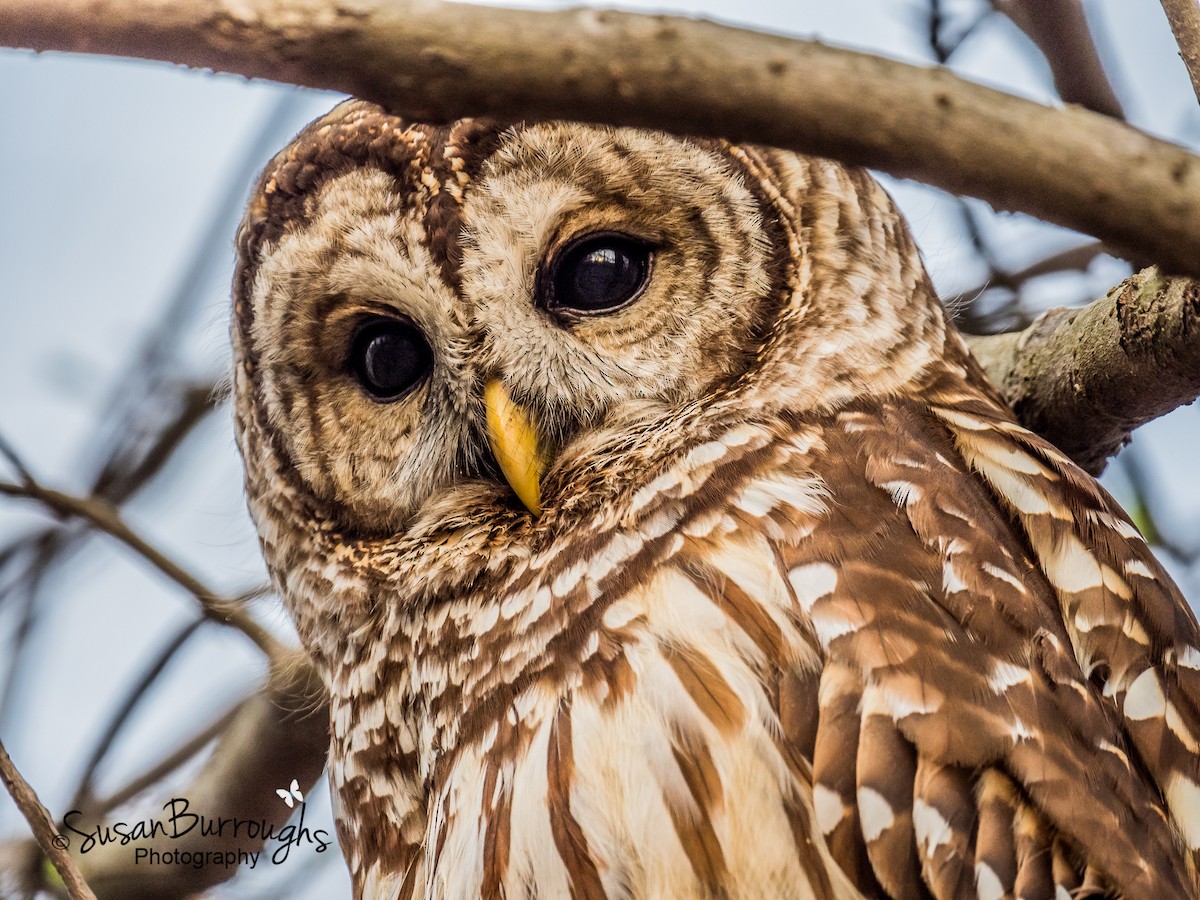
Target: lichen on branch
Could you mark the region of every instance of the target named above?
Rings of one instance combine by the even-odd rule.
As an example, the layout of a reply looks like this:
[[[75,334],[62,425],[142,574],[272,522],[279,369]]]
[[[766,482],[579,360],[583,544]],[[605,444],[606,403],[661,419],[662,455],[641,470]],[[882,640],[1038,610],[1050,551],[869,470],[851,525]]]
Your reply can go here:
[[[1200,396],[1200,284],[1190,279],[1164,276],[1155,266],[1139,272],[1110,290],[1106,296],[1081,309],[1050,309],[1022,332],[969,338],[970,347],[1025,426],[1053,442],[1088,471],[1098,475],[1108,458],[1126,443],[1135,428]]]

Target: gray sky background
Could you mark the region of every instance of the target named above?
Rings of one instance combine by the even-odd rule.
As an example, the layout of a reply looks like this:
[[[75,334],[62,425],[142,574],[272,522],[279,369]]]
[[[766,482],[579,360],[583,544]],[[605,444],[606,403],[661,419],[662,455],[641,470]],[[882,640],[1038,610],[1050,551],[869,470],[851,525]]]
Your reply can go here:
[[[227,197],[244,198],[254,173],[302,124],[333,106],[338,96],[145,63],[0,50],[0,431],[48,485],[79,491],[119,379],[175,294],[190,291],[186,339],[164,347],[181,377],[216,377],[228,361],[226,321],[236,218]],[[0,733],[17,763],[56,815],[66,803],[96,732],[167,635],[194,616],[192,602],[112,541],[96,537],[48,586],[18,687],[19,701],[0,722]],[[236,592],[264,578],[243,502],[240,471],[227,414],[219,413],[194,434],[165,473],[127,508],[130,522],[220,589]],[[1200,113],[1157,0],[1096,0],[1087,4],[1109,72],[1134,125],[1194,147],[1200,144]],[[211,627],[176,661],[122,738],[100,781],[113,788],[255,684],[263,673],[257,656],[239,636]],[[799,2],[681,0],[621,7],[695,13],[927,63],[925,3],[890,0]],[[1200,480],[1195,477],[1198,413],[1188,407],[1141,431],[1134,447],[1151,471],[1150,505],[1161,527],[1185,548],[1200,546]],[[959,210],[934,192],[889,180],[887,184],[906,210],[936,282],[945,294],[968,288],[987,273],[962,230]],[[976,31],[952,61],[961,74],[1039,100],[1053,100],[1044,63],[1007,20],[994,15]],[[1022,217],[1003,217],[984,229],[1002,262],[1014,266],[1081,238],[1051,227],[1031,227]],[[1028,309],[1100,295],[1128,271],[1109,259],[1082,275],[1042,279],[1021,296]],[[32,505],[0,500],[0,540],[46,521]],[[341,859],[331,852],[305,896],[347,895]],[[10,605],[0,607],[0,688],[16,618]],[[6,796],[0,798],[0,838],[22,832],[22,825]],[[273,599],[254,608],[262,619],[285,633],[289,627]],[[1191,567],[1170,563],[1192,598],[1200,597]],[[318,791],[306,820],[329,822],[328,805]],[[1119,463],[1105,481],[1122,498],[1129,496]],[[193,257],[212,233],[216,249],[197,267]],[[246,896],[264,883],[252,877],[227,892]],[[949,12],[976,10],[976,2],[951,2]]]

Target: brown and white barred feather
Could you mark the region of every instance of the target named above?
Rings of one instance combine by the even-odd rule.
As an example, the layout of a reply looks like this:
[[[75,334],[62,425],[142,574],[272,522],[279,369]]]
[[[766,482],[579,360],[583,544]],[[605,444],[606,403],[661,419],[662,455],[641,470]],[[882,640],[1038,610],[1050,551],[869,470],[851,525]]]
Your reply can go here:
[[[266,172],[241,233],[235,320],[235,399],[250,500],[271,570],[333,696],[331,769],[341,839],[358,897],[803,898],[943,898],[1196,897],[1200,820],[1200,631],[1185,602],[1115,502],[1059,452],[1016,424],[943,318],[905,227],[880,188],[863,173],[779,152],[562,124],[503,130],[467,121],[446,129],[404,125],[366,104],[351,104],[308,129]],[[533,519],[480,460],[477,385],[469,371],[472,343],[498,342],[499,326],[475,323],[488,217],[509,201],[496,184],[551,205],[562,201],[565,179],[672,208],[662,168],[677,158],[691,180],[724,179],[712,216],[743,217],[742,229],[708,227],[714,244],[737,243],[750,319],[731,319],[748,353],[729,352],[704,394],[597,398],[601,414],[579,418],[544,481],[544,514]],[[352,289],[328,275],[345,257],[379,285],[439,280],[458,334],[465,397],[438,427],[459,455],[454,469],[406,469],[422,489],[392,524],[374,484],[359,504],[335,457],[368,439],[334,412],[306,341],[331,309],[303,310],[305,283],[322,299]],[[568,159],[542,191],[537,167]],[[519,233],[521,208],[507,207],[498,220]],[[585,198],[562,215],[589,214]]]

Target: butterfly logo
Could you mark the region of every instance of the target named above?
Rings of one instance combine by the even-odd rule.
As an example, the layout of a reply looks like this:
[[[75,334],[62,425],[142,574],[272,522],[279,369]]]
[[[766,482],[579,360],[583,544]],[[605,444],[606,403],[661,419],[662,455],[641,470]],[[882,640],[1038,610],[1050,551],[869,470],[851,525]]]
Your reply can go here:
[[[277,789],[276,793],[289,808],[293,808],[297,802],[301,803],[304,801],[304,797],[299,788],[297,779],[292,779],[289,789]]]

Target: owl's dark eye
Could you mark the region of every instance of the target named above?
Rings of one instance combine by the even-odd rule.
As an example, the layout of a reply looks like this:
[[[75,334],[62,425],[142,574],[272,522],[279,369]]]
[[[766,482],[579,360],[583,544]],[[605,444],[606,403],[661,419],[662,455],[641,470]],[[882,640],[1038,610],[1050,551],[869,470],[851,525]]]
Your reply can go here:
[[[582,313],[595,313],[612,311],[625,305],[641,294],[649,280],[652,255],[651,248],[641,241],[616,233],[602,233],[589,235],[568,245],[551,263],[547,284],[541,286],[542,301],[547,309],[561,309]]]
[[[397,399],[415,385],[431,370],[433,363],[432,350],[420,330],[410,322],[401,319],[377,318],[369,321],[359,328],[351,347],[348,363],[354,376],[368,393],[377,401],[388,401]]]

